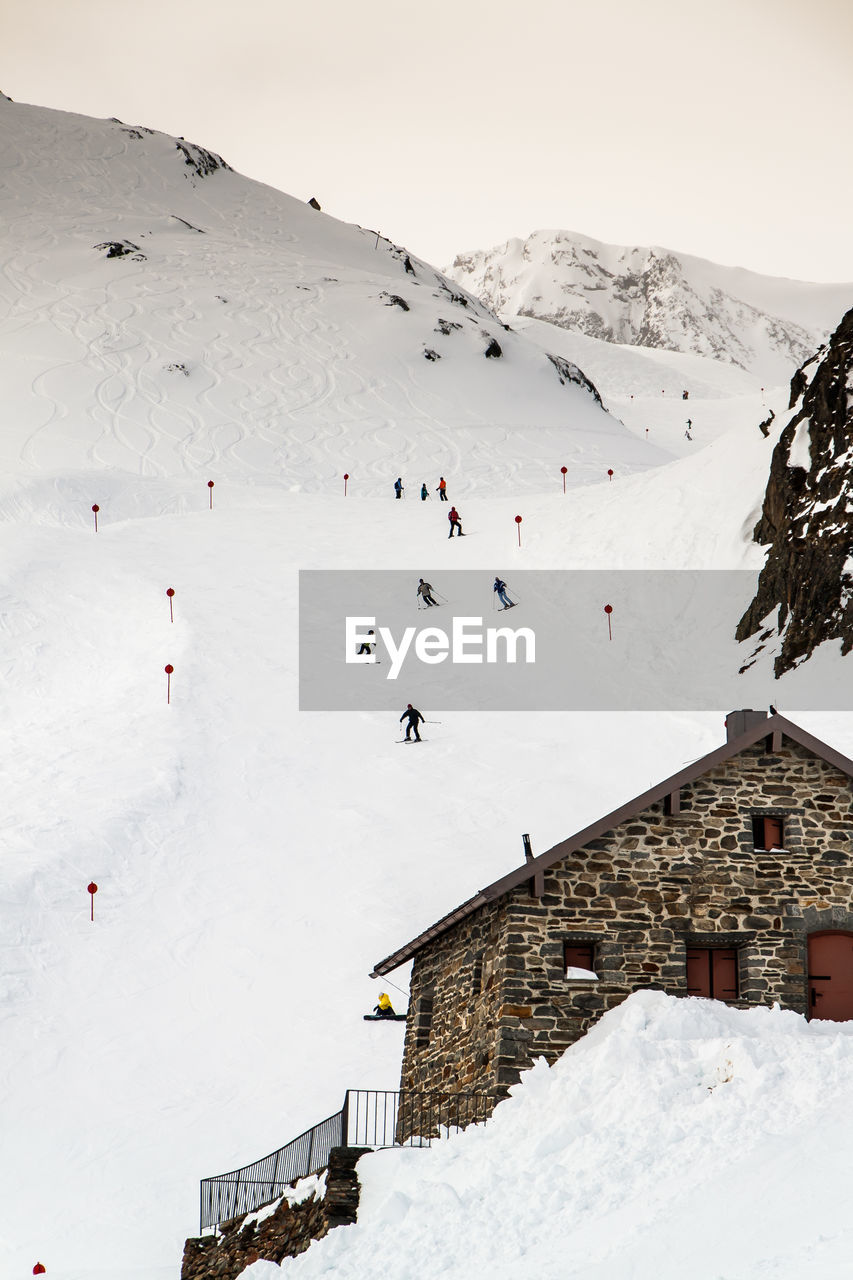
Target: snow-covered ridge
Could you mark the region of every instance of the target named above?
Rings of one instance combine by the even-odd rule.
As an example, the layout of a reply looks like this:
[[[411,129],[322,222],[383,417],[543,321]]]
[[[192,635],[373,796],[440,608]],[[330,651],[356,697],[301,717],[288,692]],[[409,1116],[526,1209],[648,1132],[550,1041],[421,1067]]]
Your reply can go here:
[[[697,353],[747,369],[769,384],[791,377],[796,367],[823,341],[853,301],[853,284],[823,285],[767,277],[658,247],[613,246],[569,231],[540,231],[491,249],[460,254],[446,271],[508,321],[520,314],[611,342]]]

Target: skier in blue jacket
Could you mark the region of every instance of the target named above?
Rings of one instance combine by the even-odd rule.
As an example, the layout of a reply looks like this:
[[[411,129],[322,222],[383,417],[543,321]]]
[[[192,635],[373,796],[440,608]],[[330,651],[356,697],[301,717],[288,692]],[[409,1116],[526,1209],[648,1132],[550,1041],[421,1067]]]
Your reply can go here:
[[[501,578],[496,576],[493,588],[504,609],[514,607],[512,602],[507,595],[507,589],[506,584]]]

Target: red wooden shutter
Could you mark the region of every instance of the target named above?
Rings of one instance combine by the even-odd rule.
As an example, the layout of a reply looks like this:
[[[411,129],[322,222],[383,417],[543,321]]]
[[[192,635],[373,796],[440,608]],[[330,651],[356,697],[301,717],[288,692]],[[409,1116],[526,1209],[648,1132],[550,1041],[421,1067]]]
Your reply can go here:
[[[737,979],[737,952],[733,949],[711,950],[712,974],[712,994],[715,999],[724,1000],[730,1000],[737,999],[738,994]]]
[[[768,850],[775,848],[783,848],[783,838],[782,840],[783,826],[781,817],[764,817],[764,848]]]
[[[709,949],[687,949],[687,989],[688,995],[699,996],[708,998],[712,997],[710,957]]]
[[[564,950],[564,968],[572,967],[593,970],[593,955],[594,949],[591,943],[577,945],[566,944]]]

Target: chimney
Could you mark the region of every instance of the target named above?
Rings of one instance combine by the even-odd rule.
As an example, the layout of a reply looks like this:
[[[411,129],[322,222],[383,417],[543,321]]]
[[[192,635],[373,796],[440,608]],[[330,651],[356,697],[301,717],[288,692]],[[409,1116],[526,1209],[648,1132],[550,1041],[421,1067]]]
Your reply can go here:
[[[530,838],[529,834],[523,834],[522,836],[525,858],[527,862],[533,861],[533,857]]]
[[[727,741],[731,741],[741,736],[759,724],[767,719],[767,714],[764,710],[742,709],[728,713],[725,722],[727,733]]]

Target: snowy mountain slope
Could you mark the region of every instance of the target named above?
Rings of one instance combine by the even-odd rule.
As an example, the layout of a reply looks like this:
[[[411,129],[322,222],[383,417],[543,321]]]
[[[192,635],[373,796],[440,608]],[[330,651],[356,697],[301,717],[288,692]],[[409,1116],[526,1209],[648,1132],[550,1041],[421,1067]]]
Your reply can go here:
[[[475,307],[453,303],[428,267],[414,259],[415,281],[392,246],[190,154],[159,134],[0,102],[3,143],[0,358],[5,388],[0,445],[0,693],[4,712],[0,951],[0,1071],[4,1157],[0,1171],[0,1272],[27,1275],[38,1257],[59,1280],[176,1279],[183,1237],[195,1231],[198,1178],[254,1159],[336,1108],[346,1086],[394,1087],[398,1076],[402,1028],[362,1022],[378,991],[366,976],[376,959],[521,859],[521,831],[541,850],[720,742],[725,708],[695,715],[468,715],[425,705],[430,742],[396,753],[397,715],[306,715],[297,710],[297,570],[402,567],[417,574],[459,567],[509,574],[524,567],[755,567],[763,554],[750,540],[782,416],[766,441],[736,405],[730,431],[679,461],[637,436],[658,402],[637,392],[637,422],[625,429],[578,386],[562,386],[551,363]],[[444,472],[472,537],[448,542],[444,511],[412,490]],[[795,717],[849,755],[853,745],[848,715]],[[614,349],[607,393],[628,400],[637,377]],[[143,263],[92,246],[128,239],[147,255]],[[486,361],[479,330],[491,327],[506,355]],[[410,298],[410,312],[383,305],[382,291]],[[389,483],[402,472],[408,497],[395,503]],[[786,683],[771,684],[766,695],[784,710]],[[442,361],[423,360],[423,342],[441,343]],[[516,548],[515,513],[524,513],[524,547]],[[429,338],[441,318],[464,326]],[[569,494],[561,495],[560,464],[569,466]],[[99,883],[91,922],[87,883]],[[164,664],[175,666],[167,707]],[[176,588],[174,624],[164,593]]]
[[[550,360],[430,267],[370,232],[348,225],[231,172],[217,156],[184,142],[115,121],[94,121],[1,100],[2,247],[0,361],[6,391],[2,470],[115,468],[146,477],[221,467],[253,476],[285,475],[290,489],[323,487],[349,471],[361,492],[379,492],[403,470],[454,475],[464,454],[469,485],[514,469],[516,485],[535,484],[537,459],[546,451],[569,453],[579,479],[600,475],[603,457],[621,439],[630,465],[643,469],[667,456],[642,450],[599,407],[582,374]],[[67,389],[74,383],[76,419],[71,431]]]
[[[567,231],[537,231],[524,240],[514,239],[492,249],[459,254],[447,272],[510,323],[516,315],[528,316],[607,341],[644,347],[658,347],[707,356],[744,368],[769,385],[790,378],[796,368],[824,339],[853,301],[853,284],[825,285],[765,277],[739,268],[726,267],[668,249],[613,246]]]
[[[787,405],[787,384],[776,388],[762,386],[759,379],[732,364],[689,353],[612,343],[528,317],[515,317],[513,327],[539,345],[585,368],[600,391],[607,409],[640,438],[664,448],[677,457],[691,455],[725,433],[739,431],[744,439],[751,436],[772,411],[783,414]],[[687,389],[689,400],[681,398]]]
[[[853,1129],[853,1029],[850,1024],[811,1023],[779,1009],[742,1011],[700,999],[678,1000],[650,990],[632,995],[550,1068],[541,1059],[484,1126],[475,1126],[428,1149],[381,1152],[362,1158],[358,1167],[363,1189],[357,1225],[338,1228],[301,1256],[281,1263],[257,1262],[242,1273],[245,1280],[305,1280],[332,1275],[341,1280],[381,1274],[389,1280],[409,1280],[429,1257],[432,1272],[454,1280],[489,1275],[501,1280],[678,1280],[689,1274],[699,1280],[840,1280],[848,1275],[853,1235],[846,1210],[846,1172]]]

